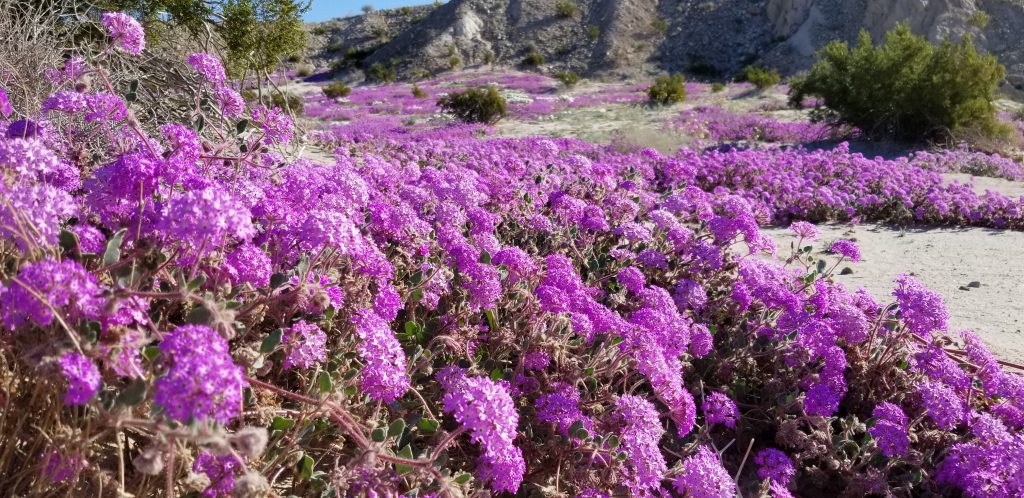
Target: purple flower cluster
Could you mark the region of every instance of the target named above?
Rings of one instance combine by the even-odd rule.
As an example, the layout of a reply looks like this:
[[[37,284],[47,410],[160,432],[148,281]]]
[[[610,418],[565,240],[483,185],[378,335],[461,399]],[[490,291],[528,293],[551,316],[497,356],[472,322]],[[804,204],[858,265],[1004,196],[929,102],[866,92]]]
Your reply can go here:
[[[617,412],[623,423],[621,433],[622,447],[629,463],[629,471],[625,477],[625,484],[632,494],[639,496],[645,496],[651,491],[660,487],[660,483],[667,469],[667,465],[659,447],[659,442],[664,431],[659,423],[657,411],[652,403],[639,397],[631,395],[623,395],[616,403]]]
[[[725,394],[719,392],[715,392],[708,396],[702,404],[701,409],[709,426],[718,424],[722,424],[730,428],[734,428],[739,417],[739,412],[735,403]]]
[[[767,448],[757,453],[754,459],[754,463],[758,465],[758,476],[762,479],[770,480],[774,483],[778,483],[784,487],[789,484],[796,471],[792,460],[783,451],[773,448]]]
[[[684,496],[696,498],[729,498],[735,496],[737,492],[735,482],[723,466],[717,454],[706,446],[700,446],[694,454],[688,457],[683,461],[680,473],[672,483],[677,492]]]
[[[361,342],[358,349],[360,356],[366,364],[362,370],[361,381],[362,389],[374,400],[391,402],[401,397],[410,388],[410,380],[406,371],[406,358],[401,346],[387,322],[373,311],[365,310],[356,314],[352,319]]]
[[[326,360],[326,334],[317,326],[301,320],[285,330],[282,340],[286,351],[286,356],[282,366],[286,369],[295,368],[308,369]]]
[[[100,295],[102,290],[95,277],[78,263],[70,260],[60,261],[44,260],[23,266],[18,274],[5,289],[0,288],[0,314],[6,327],[12,330],[20,330],[31,324],[44,327],[50,325],[59,316],[64,323],[73,324],[81,320],[99,318],[104,301]]]
[[[196,53],[188,57],[188,63],[201,75],[209,82],[217,86],[222,85],[226,80],[225,72],[220,60],[215,56],[205,53]]]
[[[518,429],[519,415],[506,387],[489,379],[481,377],[470,377],[461,372],[449,372],[448,376],[439,374],[439,379],[445,389],[443,400],[444,411],[452,416],[464,430],[468,431],[473,442],[481,446],[482,452],[477,462],[477,477],[488,484],[494,492],[516,493],[522,483],[525,467],[521,449],[514,445]]]
[[[222,424],[228,423],[238,415],[242,400],[242,391],[247,385],[243,369],[232,362],[227,341],[209,327],[197,325],[183,325],[166,334],[159,347],[166,369],[166,374],[157,379],[154,385],[154,400],[169,418],[184,423],[194,420],[212,420]]]
[[[117,45],[120,49],[133,55],[139,55],[145,49],[145,34],[141,25],[132,17],[122,13],[114,12],[108,12],[103,14],[102,19],[102,23],[108,34],[112,39],[113,43]]]
[[[942,297],[936,293],[925,288],[917,279],[901,273],[896,280],[897,287],[893,292],[900,310],[902,318],[911,332],[926,336],[934,331],[939,331],[947,329],[948,312]]]
[[[551,392],[540,396],[536,401],[537,419],[555,425],[557,431],[564,436],[570,436],[568,429],[577,422],[581,422],[586,430],[593,430],[593,421],[579,409],[580,395],[579,390],[567,384],[557,383],[552,386]]]
[[[64,403],[69,406],[82,405],[88,403],[99,391],[101,383],[100,373],[93,362],[78,352],[69,352],[60,358],[59,363],[64,375],[68,382],[68,388]]]
[[[228,497],[233,495],[235,477],[242,466],[233,455],[217,456],[205,451],[201,451],[193,463],[192,472],[202,473],[209,479],[210,483],[202,492],[202,496],[209,498]]]
[[[876,419],[875,425],[870,428],[869,432],[875,440],[884,455],[889,458],[906,454],[909,446],[908,429],[908,420],[901,408],[889,402],[883,402],[875,407],[871,416]]]

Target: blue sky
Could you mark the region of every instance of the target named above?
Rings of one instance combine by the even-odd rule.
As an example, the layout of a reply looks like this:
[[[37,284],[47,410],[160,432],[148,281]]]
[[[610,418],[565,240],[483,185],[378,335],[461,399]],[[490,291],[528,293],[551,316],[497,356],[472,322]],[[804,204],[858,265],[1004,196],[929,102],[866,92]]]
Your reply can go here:
[[[414,5],[431,4],[434,0],[313,0],[311,9],[305,15],[305,20],[313,22],[360,13],[363,6],[368,4],[377,9],[393,8]]]

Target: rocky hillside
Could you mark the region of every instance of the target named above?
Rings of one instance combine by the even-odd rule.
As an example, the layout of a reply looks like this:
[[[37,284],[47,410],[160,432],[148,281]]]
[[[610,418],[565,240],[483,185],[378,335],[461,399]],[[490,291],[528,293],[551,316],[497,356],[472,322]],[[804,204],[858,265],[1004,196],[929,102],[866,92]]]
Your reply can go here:
[[[810,65],[816,50],[832,39],[853,40],[861,29],[868,29],[876,38],[900,21],[908,21],[915,31],[937,41],[970,33],[984,49],[996,54],[1008,68],[1010,84],[1024,90],[1024,0],[471,0],[451,0],[445,4],[384,11],[317,24],[312,27],[318,56],[340,68],[367,68],[375,64],[394,68],[401,78],[424,72],[437,73],[453,68],[486,64],[525,65],[543,58],[542,70],[549,72],[571,70],[585,75],[680,71],[709,78],[727,76],[748,64],[761,63],[791,74]]]

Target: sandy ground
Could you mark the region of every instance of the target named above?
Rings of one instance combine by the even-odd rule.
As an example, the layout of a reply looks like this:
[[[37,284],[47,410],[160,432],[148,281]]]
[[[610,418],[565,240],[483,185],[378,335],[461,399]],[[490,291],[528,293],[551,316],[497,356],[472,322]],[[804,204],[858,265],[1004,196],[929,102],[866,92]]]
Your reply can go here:
[[[855,225],[822,225],[822,238],[816,243],[815,248],[824,248],[836,239],[854,239],[861,249],[863,260],[859,263],[842,264],[839,268],[849,267],[854,273],[835,277],[851,290],[863,287],[881,302],[891,302],[895,278],[903,272],[916,277],[928,288],[940,294],[945,300],[950,312],[950,332],[968,329],[975,331],[1002,360],[1024,362],[1024,245],[1024,232],[995,230],[979,228],[954,229],[942,228],[920,229],[902,229],[873,224]],[[777,240],[780,258],[788,256],[795,237],[786,229],[774,228],[766,230]],[[975,288],[969,286],[973,281],[981,285]]]

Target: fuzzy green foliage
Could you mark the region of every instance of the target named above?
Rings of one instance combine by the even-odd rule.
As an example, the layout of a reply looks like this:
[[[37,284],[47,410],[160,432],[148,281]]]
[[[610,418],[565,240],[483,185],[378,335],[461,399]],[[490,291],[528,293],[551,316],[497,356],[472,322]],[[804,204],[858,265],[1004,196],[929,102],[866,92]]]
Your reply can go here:
[[[397,71],[394,64],[385,64],[378,62],[371,65],[367,70],[367,75],[369,78],[378,82],[387,83],[391,83],[397,80]]]
[[[570,0],[562,0],[557,3],[555,7],[557,15],[562,18],[571,18],[575,16],[578,12],[578,7],[574,1]]]
[[[711,92],[713,93],[717,93],[722,91],[726,88],[725,84],[724,84],[720,82],[715,82],[711,84]]]
[[[544,56],[534,49],[523,59],[523,64],[527,66],[534,66],[532,67],[540,66],[544,64],[545,60]]]
[[[411,92],[413,96],[420,99],[424,99],[428,97],[428,93],[421,88],[417,83],[414,83]]]
[[[494,124],[507,114],[507,103],[495,86],[491,85],[483,88],[472,88],[459,92],[454,92],[440,98],[437,103],[439,107],[452,114],[463,122],[472,123]]]
[[[906,140],[946,140],[959,136],[976,136],[995,137],[1007,132],[995,118],[994,95],[998,83],[1005,75],[1005,68],[991,55],[978,53],[969,35],[958,43],[948,41],[935,45],[912,33],[908,25],[900,24],[887,34],[883,43],[874,46],[868,32],[862,32],[857,47],[851,48],[844,42],[834,41],[819,51],[818,60],[808,74],[791,82],[790,101],[797,104],[810,95],[822,98],[828,114],[819,117],[859,128],[869,136],[883,136]]]
[[[991,16],[985,12],[980,10],[975,12],[969,17],[967,23],[981,30],[983,30],[987,27],[991,20]]]
[[[461,63],[461,58],[456,55],[452,55],[454,56],[449,57],[448,63],[450,68],[453,69],[457,68]]]
[[[336,80],[331,83],[322,89],[323,94],[327,97],[332,99],[346,97],[351,93],[351,88],[342,81]]]
[[[264,92],[260,94],[256,91],[252,89],[247,89],[242,92],[243,99],[248,102],[258,103],[284,110],[296,116],[302,115],[304,111],[304,99],[299,95],[287,92],[282,93],[278,91]]]
[[[595,25],[590,25],[587,29],[587,35],[590,40],[595,41],[599,38],[601,33],[599,27]]]
[[[574,86],[579,83],[581,79],[580,75],[574,72],[569,71],[557,73],[556,77],[563,85],[570,88]]]
[[[649,103],[653,105],[669,105],[684,101],[686,97],[685,81],[683,76],[679,74],[660,76],[655,79],[655,83],[648,90]]]
[[[668,28],[668,23],[665,19],[657,18],[650,23],[652,29],[657,32],[665,32]]]
[[[762,91],[781,83],[781,77],[775,68],[765,69],[760,67],[748,66],[742,73],[742,80],[752,83],[758,90]]]

